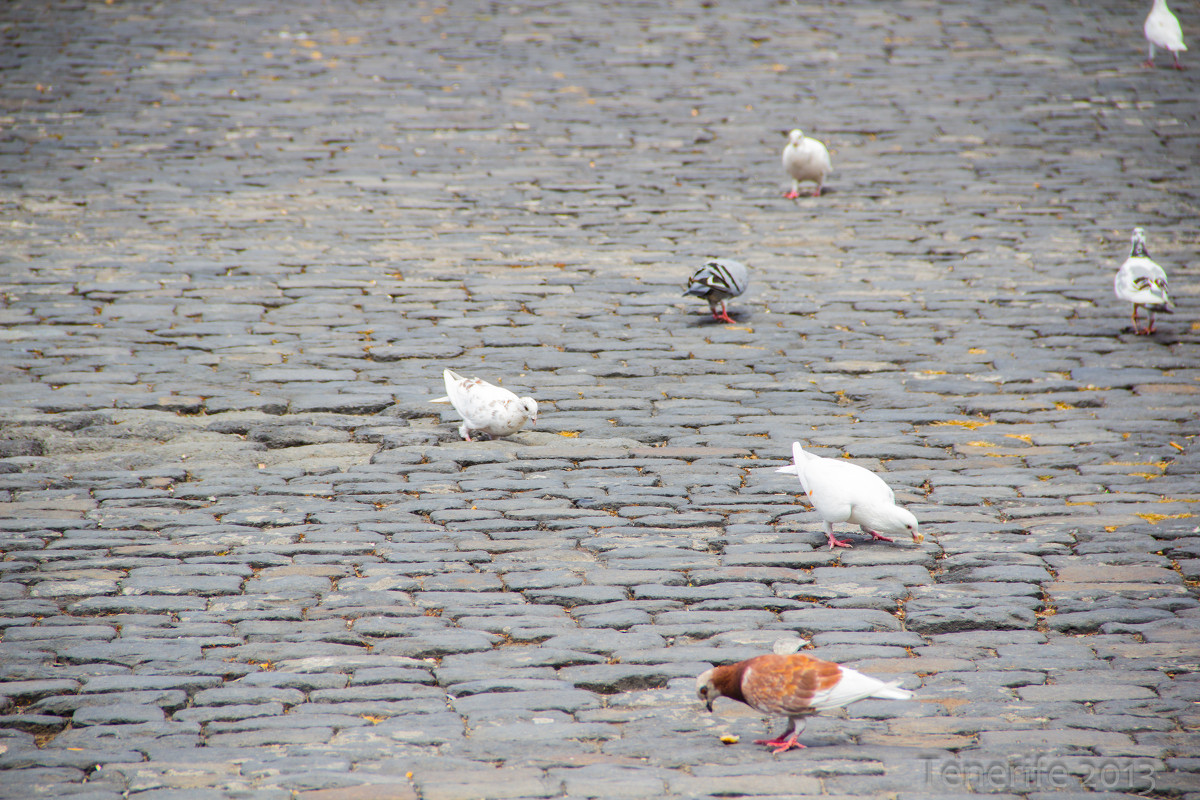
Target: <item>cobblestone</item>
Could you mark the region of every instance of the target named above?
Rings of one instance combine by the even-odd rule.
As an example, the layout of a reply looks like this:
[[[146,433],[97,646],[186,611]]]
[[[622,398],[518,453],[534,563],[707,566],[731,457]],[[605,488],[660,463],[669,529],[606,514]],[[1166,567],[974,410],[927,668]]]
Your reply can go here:
[[[1195,235],[1196,72],[1140,69],[1142,11],[1111,0],[1078,6],[908,0],[882,5],[655,3],[387,4],[198,0],[179,8],[144,1],[56,2],[1,7],[0,210],[0,798],[404,800],[523,797],[780,797],[879,798],[1196,797],[1200,542]],[[751,744],[780,724],[730,703],[708,716],[694,696],[694,674],[800,636],[807,652],[903,682],[917,702],[865,702],[809,721],[804,750],[776,756]],[[794,478],[778,475],[794,439],[880,472],[922,522],[924,544],[867,542],[832,553]],[[539,422],[499,442],[460,442],[454,412],[432,404],[447,366],[536,396]],[[1134,225],[1145,227],[1179,306],[1152,337],[1134,336],[1110,285]],[[827,143],[837,167],[822,197],[785,201],[779,132],[798,126]],[[680,296],[686,276],[712,255],[746,261],[752,281],[722,326]]]

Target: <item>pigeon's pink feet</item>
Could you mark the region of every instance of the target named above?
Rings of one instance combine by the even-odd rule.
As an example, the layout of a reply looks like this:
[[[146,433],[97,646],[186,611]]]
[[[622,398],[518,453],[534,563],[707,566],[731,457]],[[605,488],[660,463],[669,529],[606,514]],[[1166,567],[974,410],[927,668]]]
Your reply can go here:
[[[732,324],[736,321],[728,315],[726,311],[722,311],[720,315],[714,314],[713,316],[714,320]]]
[[[760,744],[775,748],[773,751],[774,754],[785,752],[790,749],[803,749],[807,746],[799,743],[796,739],[798,734],[794,733],[787,737],[780,737],[775,739],[759,740],[754,740],[754,744]]]
[[[785,199],[798,199],[799,193],[794,189],[784,194]]]
[[[870,530],[865,531],[872,536],[874,540],[881,540],[887,542],[895,542],[892,538],[882,535]]]
[[[812,195],[814,197],[818,197],[821,195],[822,187],[818,186],[814,191]]]
[[[827,534],[827,537],[830,550],[832,550],[836,547],[841,547],[852,548],[853,545],[847,541],[837,539],[833,534]]]
[[[1141,63],[1141,67],[1151,69],[1155,68],[1155,65],[1152,59]]]

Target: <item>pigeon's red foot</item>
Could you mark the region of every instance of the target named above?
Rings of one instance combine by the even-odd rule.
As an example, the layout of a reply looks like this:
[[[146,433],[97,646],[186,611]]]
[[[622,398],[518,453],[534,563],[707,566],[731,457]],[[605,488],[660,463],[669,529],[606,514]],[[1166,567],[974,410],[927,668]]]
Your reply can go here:
[[[866,532],[872,536],[874,540],[879,540],[887,542],[894,542],[894,539],[877,533],[875,531],[867,530]]]
[[[821,195],[822,189],[819,185],[813,192],[812,196],[814,197],[818,197]]]
[[[1151,69],[1155,68],[1155,64],[1154,64],[1153,60],[1147,60],[1141,64],[1142,67]]]
[[[832,551],[836,547],[841,547],[852,548],[853,545],[849,541],[840,540],[831,534],[827,534],[827,536],[829,547]]]
[[[778,754],[786,751],[790,749],[804,749],[806,746],[796,741],[796,735],[794,734],[786,738],[780,737],[775,739],[759,740],[754,740],[754,744],[762,744],[774,748],[773,753]]]
[[[792,190],[784,194],[785,199],[798,199],[799,194],[796,190]]]
[[[729,316],[727,312],[723,311],[720,315],[714,314],[713,316],[714,320],[715,320],[731,324],[735,323],[735,320]]]

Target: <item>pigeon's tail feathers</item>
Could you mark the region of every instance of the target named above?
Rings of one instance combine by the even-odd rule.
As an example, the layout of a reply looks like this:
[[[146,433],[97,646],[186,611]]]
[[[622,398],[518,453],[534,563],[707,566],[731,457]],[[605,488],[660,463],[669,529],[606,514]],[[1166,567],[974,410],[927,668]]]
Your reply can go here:
[[[841,679],[829,689],[817,692],[812,699],[811,707],[818,710],[826,710],[842,707],[862,699],[871,698],[905,700],[913,696],[912,692],[899,688],[900,680],[886,683],[846,667],[840,667]]]
[[[443,396],[443,397],[432,399],[428,402],[437,403],[450,403],[452,402],[449,396]]]
[[[775,472],[794,475],[798,475],[799,473],[798,467],[794,464],[783,467],[777,468]]]
[[[458,390],[459,385],[463,382],[464,378],[448,368],[445,368],[443,374],[444,381],[447,393],[447,402],[451,402],[448,397],[454,396]]]
[[[870,697],[882,699],[886,699],[905,700],[910,699],[915,695],[912,691],[900,688],[901,681],[897,680],[888,683],[876,690]]]
[[[820,458],[802,448],[801,442],[793,442],[792,449],[794,462],[797,468],[802,464],[813,458]]]

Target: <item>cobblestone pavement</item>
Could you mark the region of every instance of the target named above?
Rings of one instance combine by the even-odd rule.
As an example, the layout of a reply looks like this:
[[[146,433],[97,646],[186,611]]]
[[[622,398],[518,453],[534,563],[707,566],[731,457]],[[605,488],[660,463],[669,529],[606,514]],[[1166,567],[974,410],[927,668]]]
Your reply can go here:
[[[0,157],[3,252],[0,379],[0,794],[3,798],[376,800],[541,797],[939,797],[1200,796],[1200,482],[1197,242],[1200,213],[1200,57],[1185,53],[1186,72],[1141,69],[1143,2],[790,4],[785,2],[455,3],[12,0],[0,6]],[[749,742],[783,725],[728,700],[705,713],[693,677],[708,666],[749,657],[798,632],[814,653],[917,690],[917,701],[869,701],[811,720],[802,751],[776,756]],[[868,542],[833,553],[783,466],[796,439],[882,472],[923,523],[925,544]],[[447,365],[537,397],[538,425],[501,442],[458,442],[454,414],[432,404]],[[1136,336],[1110,285],[1136,224],[1171,277],[1179,308],[1152,337]],[[824,197],[783,200],[782,131],[798,125],[830,146],[836,168]],[[738,324],[714,324],[702,302],[680,296],[687,275],[711,254],[751,264],[751,290],[729,305]],[[1179,4],[1185,32],[1200,39],[1198,7]]]

